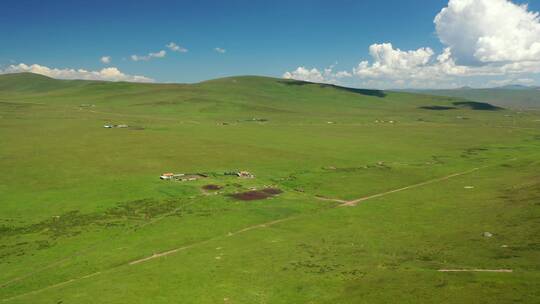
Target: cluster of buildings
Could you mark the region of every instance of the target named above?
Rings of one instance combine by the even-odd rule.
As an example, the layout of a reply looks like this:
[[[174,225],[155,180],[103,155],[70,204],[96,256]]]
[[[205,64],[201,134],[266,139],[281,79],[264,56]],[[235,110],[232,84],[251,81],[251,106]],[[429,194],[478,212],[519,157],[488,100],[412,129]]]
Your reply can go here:
[[[187,174],[181,173],[177,174],[171,173],[163,173],[160,177],[160,179],[165,180],[189,181],[192,181],[208,177],[207,175],[198,173],[194,174]]]
[[[254,178],[255,176],[251,173],[247,171],[238,171],[236,172],[226,172],[225,175],[233,175],[242,178]]]
[[[208,175],[207,174],[199,173],[193,173],[189,174],[183,173],[165,173],[161,174],[160,179],[165,180],[189,181],[192,181],[208,177]],[[251,173],[247,171],[238,171],[236,172],[227,172],[223,174],[226,175],[232,175],[236,176],[240,178],[254,178],[255,176]]]

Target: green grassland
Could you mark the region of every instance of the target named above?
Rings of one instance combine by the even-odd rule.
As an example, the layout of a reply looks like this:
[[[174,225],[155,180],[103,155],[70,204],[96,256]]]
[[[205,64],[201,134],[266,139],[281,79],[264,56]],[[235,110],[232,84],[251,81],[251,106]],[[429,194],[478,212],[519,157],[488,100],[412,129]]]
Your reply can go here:
[[[33,74],[0,75],[0,301],[7,303],[444,303],[540,303],[540,112],[494,109],[473,103],[453,104],[464,100],[400,92],[359,90],[263,77],[233,77],[192,84],[143,84],[56,80]],[[283,193],[266,199],[246,201],[235,199],[231,194],[268,187],[279,188]],[[184,182],[159,180],[161,172],[207,173],[209,178]],[[509,269],[513,272],[438,272],[442,269]],[[222,173],[240,170],[253,172],[255,179],[242,179]],[[370,196],[354,206],[340,206],[345,202]],[[223,187],[219,190],[203,190],[208,183]],[[127,124],[128,128],[103,128],[108,125]]]
[[[440,90],[424,90],[410,91],[413,92],[421,92],[421,93],[459,98],[463,98],[479,102],[485,102],[504,107],[516,109],[529,109],[540,110],[540,87],[516,87],[510,86],[508,87],[488,88],[482,89],[464,88]]]

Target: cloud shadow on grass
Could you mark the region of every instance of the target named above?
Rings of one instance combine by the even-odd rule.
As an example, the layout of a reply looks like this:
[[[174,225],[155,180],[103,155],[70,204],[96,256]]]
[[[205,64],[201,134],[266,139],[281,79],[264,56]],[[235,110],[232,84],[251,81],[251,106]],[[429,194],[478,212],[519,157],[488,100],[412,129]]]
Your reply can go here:
[[[322,88],[333,88],[338,90],[345,91],[356,94],[377,97],[382,98],[386,97],[386,93],[384,91],[380,90],[359,89],[353,88],[344,87],[331,84],[325,84],[309,82],[305,81],[293,80],[284,80],[279,83],[291,86],[315,85],[317,85]]]

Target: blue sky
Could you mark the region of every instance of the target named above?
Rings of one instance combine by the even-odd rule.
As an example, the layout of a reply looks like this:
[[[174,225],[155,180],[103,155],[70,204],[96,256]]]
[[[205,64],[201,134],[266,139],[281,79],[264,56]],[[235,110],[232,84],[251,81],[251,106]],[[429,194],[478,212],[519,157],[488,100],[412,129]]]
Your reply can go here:
[[[27,65],[36,64],[50,68],[98,71],[107,67],[114,67],[127,75],[143,75],[160,82],[193,82],[225,76],[252,74],[279,77],[300,67],[321,72],[330,66],[333,71],[352,71],[362,60],[373,61],[368,49],[374,44],[391,43],[393,48],[405,51],[428,47],[434,52],[432,60],[447,47],[439,38],[434,25],[434,17],[448,4],[448,0],[326,1],[307,0],[291,1],[120,1],[21,1],[3,0],[0,6],[0,33],[2,40],[0,50],[0,69],[23,63]],[[358,87],[370,79],[350,77],[322,79],[326,82],[340,82]],[[133,61],[131,55],[143,56],[165,50],[165,57],[147,60]],[[186,48],[188,52],[174,52],[165,46],[171,42]],[[540,11],[540,3],[529,3],[528,11]],[[525,73],[528,80],[538,81],[537,73]],[[106,55],[112,59],[106,65],[99,60]],[[224,53],[216,52],[216,48],[225,49]],[[478,84],[487,79],[475,80]]]

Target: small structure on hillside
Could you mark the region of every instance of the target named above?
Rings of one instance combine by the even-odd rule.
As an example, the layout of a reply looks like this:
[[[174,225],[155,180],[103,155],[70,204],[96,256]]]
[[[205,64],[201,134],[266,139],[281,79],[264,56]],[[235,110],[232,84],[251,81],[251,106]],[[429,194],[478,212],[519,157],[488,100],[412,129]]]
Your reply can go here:
[[[241,178],[254,178],[255,176],[251,173],[247,171],[238,171],[236,175]]]
[[[182,174],[182,175],[178,177],[174,177],[175,180],[182,181],[194,181],[203,178],[207,177],[206,175],[202,174]]]
[[[102,127],[107,128],[128,128],[129,126],[125,124],[120,124],[118,125],[105,125]]]
[[[165,180],[169,180],[173,178],[174,177],[174,173],[163,173],[160,177],[160,179]]]
[[[242,178],[254,178],[255,176],[251,173],[247,171],[235,171],[231,172],[225,172],[224,175],[229,175],[236,176]]]
[[[163,173],[160,177],[160,179],[165,180],[187,181],[192,181],[208,177],[208,175],[200,173],[189,174],[179,173],[178,174],[172,173]]]

